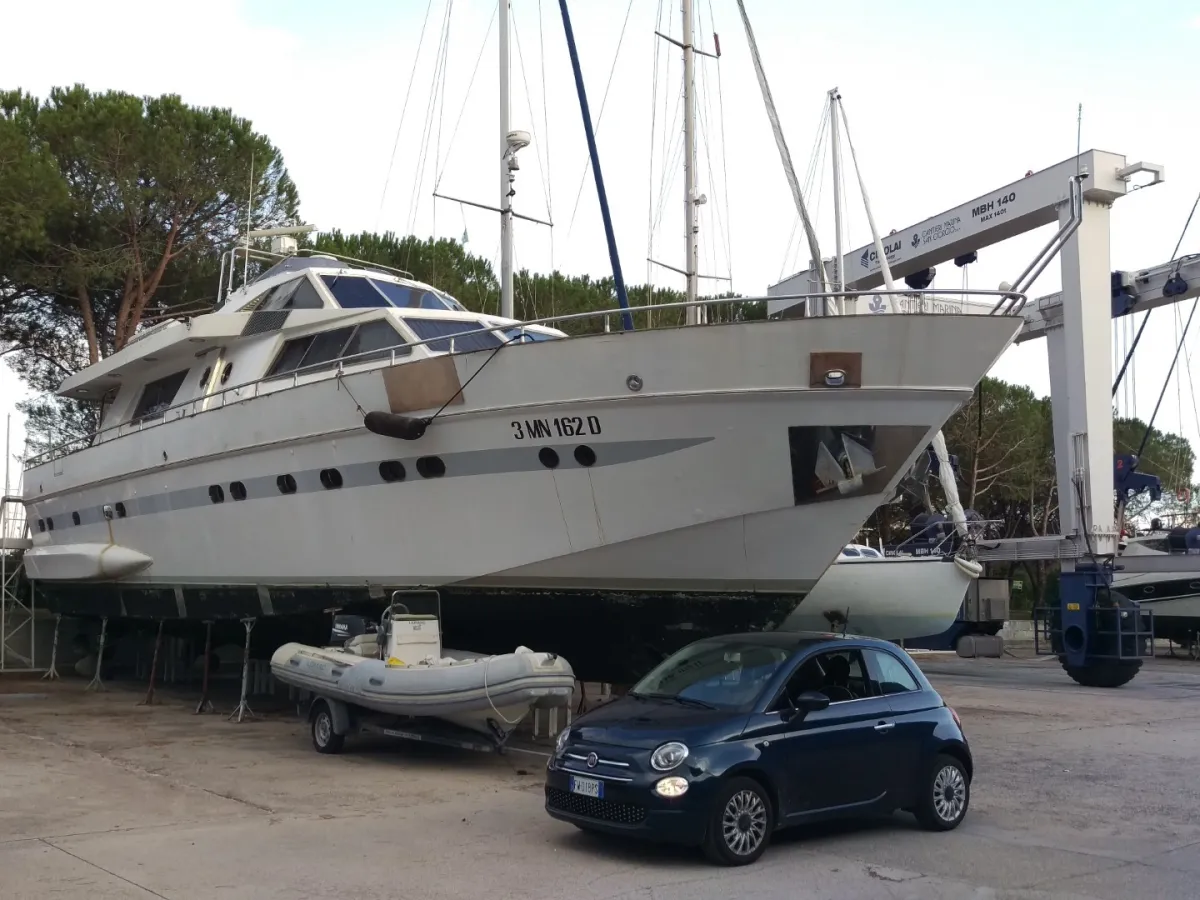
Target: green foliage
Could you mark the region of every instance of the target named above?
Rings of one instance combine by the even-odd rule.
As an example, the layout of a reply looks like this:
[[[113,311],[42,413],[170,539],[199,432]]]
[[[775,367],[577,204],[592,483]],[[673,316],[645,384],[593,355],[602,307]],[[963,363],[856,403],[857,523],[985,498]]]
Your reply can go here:
[[[295,223],[298,213],[298,195],[275,146],[228,110],[187,106],[175,95],[146,99],[119,92],[94,93],[77,86],[54,89],[42,103],[19,91],[0,92],[0,266],[0,339],[13,367],[36,391],[52,391],[64,376],[123,347],[144,320],[186,309],[205,310],[214,299],[219,255],[246,225],[248,192],[253,188],[252,228]]]

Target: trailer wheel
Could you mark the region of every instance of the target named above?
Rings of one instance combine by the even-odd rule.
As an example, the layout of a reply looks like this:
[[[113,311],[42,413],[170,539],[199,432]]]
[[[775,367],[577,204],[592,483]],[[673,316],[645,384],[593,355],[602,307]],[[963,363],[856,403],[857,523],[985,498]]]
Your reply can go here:
[[[311,716],[311,733],[313,746],[319,753],[328,754],[335,754],[341,752],[344,746],[345,736],[335,733],[333,719],[328,705],[324,700],[319,700],[314,704]]]

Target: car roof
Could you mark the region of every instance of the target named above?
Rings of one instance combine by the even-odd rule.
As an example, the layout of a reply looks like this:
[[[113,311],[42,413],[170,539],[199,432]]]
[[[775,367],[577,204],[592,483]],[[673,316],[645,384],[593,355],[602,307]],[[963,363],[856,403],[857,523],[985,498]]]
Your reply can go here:
[[[758,644],[796,651],[802,651],[820,644],[844,642],[878,646],[896,646],[888,642],[865,636],[827,632],[799,631],[766,631],[762,632],[733,633],[703,638],[704,642],[732,642]]]

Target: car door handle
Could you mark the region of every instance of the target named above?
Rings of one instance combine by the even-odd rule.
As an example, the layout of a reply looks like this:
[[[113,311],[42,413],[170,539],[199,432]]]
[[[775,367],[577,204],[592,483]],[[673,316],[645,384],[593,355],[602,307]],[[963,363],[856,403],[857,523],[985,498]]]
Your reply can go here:
[[[895,722],[881,722],[874,727],[874,731],[881,733],[887,733],[895,727]]]

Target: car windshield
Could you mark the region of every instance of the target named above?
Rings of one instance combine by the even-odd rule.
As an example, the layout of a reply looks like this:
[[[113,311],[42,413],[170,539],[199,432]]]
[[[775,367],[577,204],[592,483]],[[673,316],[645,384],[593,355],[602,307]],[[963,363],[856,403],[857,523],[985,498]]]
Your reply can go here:
[[[684,648],[663,661],[635,685],[630,693],[634,696],[667,699],[685,703],[691,701],[720,709],[744,709],[751,705],[778,669],[789,657],[788,649],[745,641],[701,641]]]

